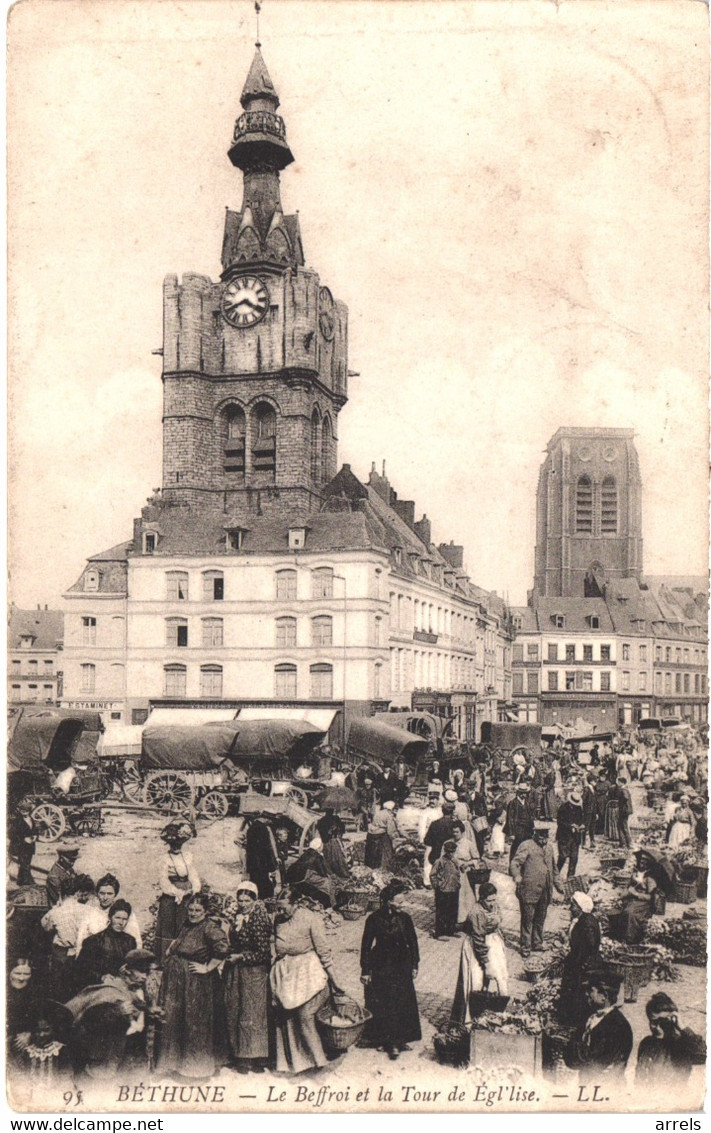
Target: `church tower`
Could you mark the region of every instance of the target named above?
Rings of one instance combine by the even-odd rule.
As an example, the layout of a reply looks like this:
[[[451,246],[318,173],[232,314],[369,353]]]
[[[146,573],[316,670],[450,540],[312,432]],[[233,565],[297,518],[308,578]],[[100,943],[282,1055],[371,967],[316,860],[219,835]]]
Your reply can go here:
[[[235,522],[252,514],[282,515],[320,510],[323,486],[335,475],[337,464],[337,417],[347,398],[347,309],[305,264],[297,215],[284,216],[280,195],[280,174],[294,159],[286,139],[285,121],[277,114],[279,99],[258,45],[240,98],[243,111],[237,119],[229,152],[230,161],[244,175],[241,211],[227,210],[222,251],[222,273],[217,283],[201,275],[168,276],[164,283],[164,329],[163,500],[169,505],[220,507]]]
[[[631,429],[560,428],[547,446],[547,455],[540,471],[537,495],[537,524],[533,597],[597,597],[602,595],[605,583],[612,579],[642,577],[642,555],[641,481],[638,458]]]

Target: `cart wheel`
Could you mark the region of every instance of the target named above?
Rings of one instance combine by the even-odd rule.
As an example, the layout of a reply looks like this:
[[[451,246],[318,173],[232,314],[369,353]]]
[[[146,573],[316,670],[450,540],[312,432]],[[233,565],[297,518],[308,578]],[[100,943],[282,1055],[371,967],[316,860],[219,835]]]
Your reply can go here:
[[[120,780],[120,789],[126,799],[133,802],[139,802],[143,801],[143,778],[139,770],[134,763],[129,763],[124,769],[123,774]]]
[[[91,810],[78,815],[72,822],[73,832],[84,837],[91,837],[99,834],[102,826],[102,814],[100,810]]]
[[[66,822],[64,814],[60,808],[51,803],[42,803],[36,807],[32,813],[32,818],[38,829],[38,841],[49,842],[57,840],[66,831]]]
[[[286,797],[290,799],[306,809],[308,809],[309,799],[307,792],[301,788],[294,786],[290,786],[286,793]]]
[[[150,775],[146,781],[144,789],[144,801],[162,812],[171,814],[188,812],[194,803],[193,790],[189,782],[181,775],[175,772],[167,771],[159,771]]]
[[[226,817],[228,810],[228,801],[225,795],[218,791],[212,790],[203,796],[197,803],[197,812],[205,817],[217,819]]]

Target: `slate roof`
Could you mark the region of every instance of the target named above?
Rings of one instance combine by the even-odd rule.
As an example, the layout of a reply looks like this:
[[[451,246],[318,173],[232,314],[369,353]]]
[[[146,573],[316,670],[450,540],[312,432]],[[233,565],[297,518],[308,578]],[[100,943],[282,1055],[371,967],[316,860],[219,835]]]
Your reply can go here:
[[[36,650],[55,650],[62,647],[64,635],[64,614],[60,611],[39,609],[33,610],[24,610],[14,606],[10,607],[8,634],[8,650],[19,649],[21,637],[31,634],[34,638],[32,648]]]

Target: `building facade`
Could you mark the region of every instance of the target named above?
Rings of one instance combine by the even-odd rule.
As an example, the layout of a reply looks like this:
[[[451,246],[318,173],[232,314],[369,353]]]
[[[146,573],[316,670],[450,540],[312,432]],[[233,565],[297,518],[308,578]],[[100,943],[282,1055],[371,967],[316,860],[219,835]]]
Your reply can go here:
[[[63,692],[63,658],[64,618],[62,612],[39,608],[35,610],[23,610],[13,605],[10,609],[8,633],[8,704],[12,706],[26,704],[58,704]]]
[[[700,724],[708,719],[707,646],[708,582],[702,578],[653,578],[642,574],[641,481],[632,430],[560,428],[549,443],[537,490],[537,533],[534,586],[527,607],[511,610],[517,636],[513,652],[513,698],[518,704],[518,718],[550,725],[585,723],[603,732],[634,724],[655,715]]]
[[[386,477],[373,469],[363,484],[346,464],[337,472],[337,422],[348,391],[347,309],[305,264],[297,217],[282,214],[279,173],[293,160],[273,84],[258,48],[241,97],[243,111],[235,125],[229,157],[244,177],[240,212],[227,211],[219,281],[196,275],[168,276],[164,285],[163,391],[163,483],[135,520],[132,539],[91,558],[78,581],[66,592],[65,706],[90,706],[126,723],[142,723],[152,706],[179,702],[201,705],[331,705],[345,716],[432,702],[454,719],[458,735],[474,740],[483,719],[495,719],[511,705],[511,622],[503,601],[472,584],[463,566],[463,549],[453,543],[434,545],[428,518],[415,519],[415,502],[399,499]]]

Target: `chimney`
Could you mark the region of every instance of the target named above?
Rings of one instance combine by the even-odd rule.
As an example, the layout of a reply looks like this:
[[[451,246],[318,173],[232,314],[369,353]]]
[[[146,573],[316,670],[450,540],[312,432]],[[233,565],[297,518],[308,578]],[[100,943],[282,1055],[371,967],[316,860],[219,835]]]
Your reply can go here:
[[[392,492],[389,482],[385,476],[380,476],[377,472],[373,463],[368,483],[384,501],[386,504],[391,505]],[[383,461],[383,473],[386,466]]]
[[[414,529],[416,533],[425,545],[429,547],[431,543],[431,523],[424,512],[422,518],[414,524]]]
[[[463,556],[464,550],[463,545],[455,545],[451,540],[449,544],[440,544],[438,549],[443,558],[455,569],[463,569]]]
[[[392,502],[392,506],[400,518],[407,524],[410,529],[416,530],[414,517],[415,513],[415,502],[410,500],[398,500],[394,492],[393,494],[395,497]]]

